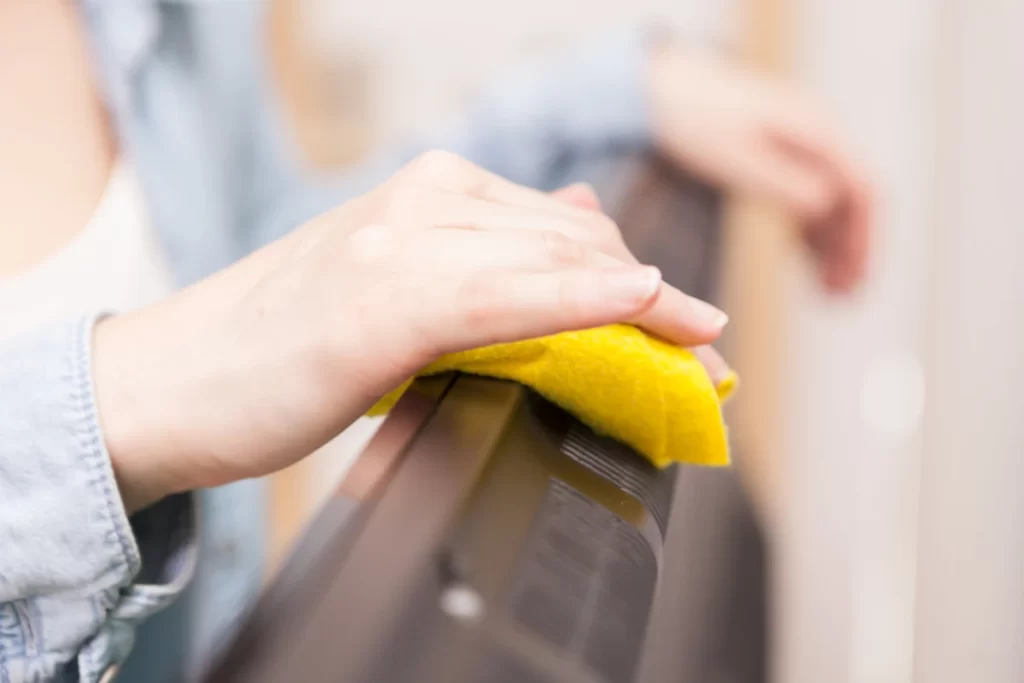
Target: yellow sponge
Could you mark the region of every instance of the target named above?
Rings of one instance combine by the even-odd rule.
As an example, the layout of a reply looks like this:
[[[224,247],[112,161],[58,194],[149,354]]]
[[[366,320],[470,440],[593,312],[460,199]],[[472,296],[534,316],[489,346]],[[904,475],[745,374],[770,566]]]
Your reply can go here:
[[[495,345],[444,356],[420,372],[421,376],[451,371],[515,380],[528,386],[570,412],[599,433],[606,434],[630,446],[661,468],[675,462],[720,466],[729,464],[728,444],[720,404],[738,385],[734,373],[715,388],[698,359],[689,351],[657,339],[630,325],[612,325],[513,343]],[[408,386],[408,382],[379,401],[370,412],[371,416],[388,412]]]

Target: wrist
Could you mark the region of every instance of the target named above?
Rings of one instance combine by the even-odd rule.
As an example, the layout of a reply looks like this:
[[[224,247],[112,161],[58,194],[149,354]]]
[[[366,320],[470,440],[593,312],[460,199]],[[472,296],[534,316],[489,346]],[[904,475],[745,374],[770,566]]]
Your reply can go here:
[[[145,385],[152,384],[146,364],[136,357],[141,344],[134,320],[129,316],[110,316],[97,321],[93,333],[93,380],[98,413],[102,434],[124,505],[129,514],[145,507],[172,493],[177,488],[164,468],[160,454],[152,451],[152,440],[155,433],[147,424],[145,417],[145,397],[140,395]]]
[[[228,336],[233,327],[219,305],[218,290],[197,292],[186,290],[152,307],[100,320],[95,327],[93,350],[94,382],[101,428],[122,495],[129,509],[140,509],[170,494],[226,483],[245,477],[218,458],[232,443],[223,436],[231,431],[231,420],[224,419],[252,392],[252,386],[240,385],[237,361],[244,347]]]
[[[94,332],[94,380],[101,426],[122,496],[129,510],[137,510],[173,493],[220,485],[276,471],[311,453],[369,408],[378,396],[366,389],[377,374],[365,344],[328,338],[325,309],[306,302],[296,305],[264,290],[252,272],[253,257],[150,308],[101,320]],[[290,284],[278,282],[270,290],[291,290]]]

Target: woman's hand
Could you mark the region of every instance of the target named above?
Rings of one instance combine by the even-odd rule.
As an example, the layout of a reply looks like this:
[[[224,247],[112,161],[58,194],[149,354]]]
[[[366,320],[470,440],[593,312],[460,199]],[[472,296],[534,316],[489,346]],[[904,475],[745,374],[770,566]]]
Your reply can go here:
[[[266,474],[293,463],[336,435],[383,395],[443,353],[628,320],[683,346],[704,344],[717,338],[727,318],[721,312],[662,283],[656,269],[639,265],[625,247],[615,225],[604,215],[504,181],[446,153],[430,153],[413,162],[382,186],[306,224],[288,236],[155,307],[99,322],[94,339],[95,387],[105,438],[126,505],[135,510],[170,493]]]
[[[803,237],[816,261],[821,282],[832,291],[848,291],[862,279],[866,267],[872,206],[872,184],[830,119],[817,104],[793,87],[715,59],[667,45],[658,46],[650,62],[649,87],[656,139],[661,149],[683,167],[719,185],[764,195],[781,203],[799,219]]]
[[[733,371],[726,360],[710,345],[701,345],[691,349],[704,367],[712,383],[717,386],[726,380]],[[552,196],[560,200],[589,211],[601,211],[600,200],[593,188],[588,183],[578,183],[553,192]]]

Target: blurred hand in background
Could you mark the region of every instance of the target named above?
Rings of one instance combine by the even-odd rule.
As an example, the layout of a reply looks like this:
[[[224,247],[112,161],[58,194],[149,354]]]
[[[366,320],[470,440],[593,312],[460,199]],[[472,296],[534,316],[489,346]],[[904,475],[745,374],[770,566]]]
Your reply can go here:
[[[778,203],[796,219],[801,236],[813,257],[820,282],[831,292],[850,292],[862,279],[866,269],[873,198],[872,182],[830,117],[815,100],[791,84],[767,77],[725,61],[668,44],[659,46],[652,57],[648,83],[655,138],[664,154],[691,172],[726,189],[758,195]]]

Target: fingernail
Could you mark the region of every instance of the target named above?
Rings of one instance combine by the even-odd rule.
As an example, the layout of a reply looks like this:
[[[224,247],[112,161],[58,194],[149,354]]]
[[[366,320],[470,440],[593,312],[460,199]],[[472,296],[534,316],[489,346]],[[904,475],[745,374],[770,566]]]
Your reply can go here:
[[[690,297],[689,302],[693,313],[704,322],[716,328],[722,328],[729,322],[729,316],[723,311],[702,300]]]
[[[661,273],[656,267],[645,266],[641,268],[630,268],[607,273],[605,281],[615,299],[629,306],[634,306],[647,302],[657,293],[661,282]]]
[[[738,375],[734,371],[730,370],[725,377],[716,383],[716,390],[721,404],[728,402],[735,394],[740,384]]]

